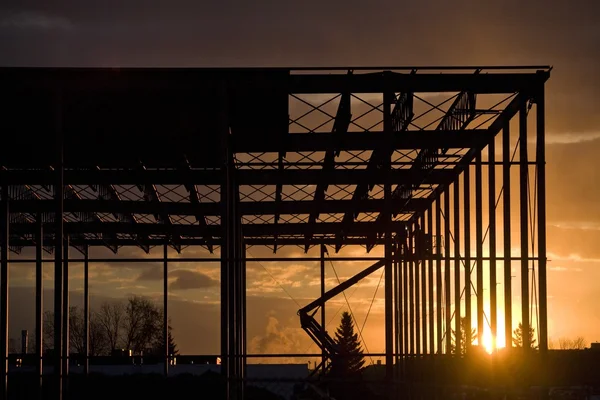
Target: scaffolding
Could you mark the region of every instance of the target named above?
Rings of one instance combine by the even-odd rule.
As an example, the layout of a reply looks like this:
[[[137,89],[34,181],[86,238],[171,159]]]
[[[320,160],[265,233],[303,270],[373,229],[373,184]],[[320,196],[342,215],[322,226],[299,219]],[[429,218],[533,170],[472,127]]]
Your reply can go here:
[[[1,229],[1,276],[2,392],[6,395],[8,377],[8,264],[33,261],[36,265],[36,351],[39,357],[38,372],[41,378],[43,263],[54,262],[55,371],[59,399],[68,375],[69,262],[84,262],[85,335],[89,334],[88,263],[103,261],[89,256],[94,248],[103,247],[116,254],[122,247],[135,246],[147,253],[154,247],[164,248],[163,258],[144,260],[164,263],[165,376],[168,372],[167,297],[168,248],[182,254],[189,246],[200,246],[217,255],[221,265],[221,361],[230,399],[242,398],[246,361],[246,248],[266,245],[275,253],[284,246],[300,246],[305,252],[316,246],[321,248],[321,296],[325,295],[323,264],[327,247],[337,253],[343,246],[362,245],[368,254],[375,246],[383,246],[383,257],[367,257],[385,270],[385,378],[392,381],[404,372],[393,366],[408,358],[428,355],[461,354],[461,318],[476,322],[479,345],[487,325],[494,340],[498,335],[498,275],[503,281],[504,338],[510,348],[513,326],[512,265],[519,264],[522,331],[537,323],[540,353],[547,350],[545,143],[544,87],[552,69],[546,66],[512,67],[381,67],[347,68],[140,69],[0,68],[0,78],[5,99],[2,114],[4,132],[0,143]],[[511,214],[518,217],[520,252],[514,253]],[[35,259],[8,258],[28,247],[35,247]],[[534,135],[528,135],[528,114],[534,109]],[[216,259],[177,257],[177,261],[204,262]],[[511,181],[519,204],[516,211],[511,199]],[[321,301],[321,326],[324,330],[325,301]],[[77,249],[82,258],[69,256],[69,249]],[[529,348],[529,335],[523,335],[523,348]],[[484,276],[489,282],[489,292],[484,294]],[[53,260],[44,259],[43,252],[53,254]],[[121,262],[136,260],[109,258]]]

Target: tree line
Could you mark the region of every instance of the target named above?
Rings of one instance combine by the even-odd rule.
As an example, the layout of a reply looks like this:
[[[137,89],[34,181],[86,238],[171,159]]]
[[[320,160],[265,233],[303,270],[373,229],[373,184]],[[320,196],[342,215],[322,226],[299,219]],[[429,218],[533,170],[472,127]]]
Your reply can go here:
[[[148,352],[159,355],[164,354],[163,309],[147,298],[137,296],[133,296],[124,301],[103,302],[96,310],[90,310],[89,321],[89,356],[99,356],[110,355],[114,349],[130,350],[135,354],[148,354]],[[84,311],[80,307],[72,306],[69,313],[69,325],[70,353],[85,354],[85,324]],[[43,344],[45,352],[53,347],[54,339],[54,313],[47,310],[44,314],[44,337]],[[172,335],[172,327],[169,319],[168,332],[169,354],[178,355],[178,350]]]
[[[471,327],[466,318],[461,317],[460,324],[460,350],[463,355],[466,353],[467,345],[472,346],[477,338],[476,329]],[[573,339],[565,338],[560,338],[558,341],[558,349],[563,350],[584,350],[587,346],[587,342],[581,335]],[[513,332],[512,340],[514,347],[520,348],[523,347],[523,341],[524,331],[522,323],[519,323],[517,327]],[[533,327],[529,326],[529,330],[528,334],[530,346],[533,350],[538,348],[536,343],[535,330]],[[456,354],[456,332],[452,329],[452,336],[451,353]],[[557,346],[551,339],[548,344],[548,349],[553,349]]]

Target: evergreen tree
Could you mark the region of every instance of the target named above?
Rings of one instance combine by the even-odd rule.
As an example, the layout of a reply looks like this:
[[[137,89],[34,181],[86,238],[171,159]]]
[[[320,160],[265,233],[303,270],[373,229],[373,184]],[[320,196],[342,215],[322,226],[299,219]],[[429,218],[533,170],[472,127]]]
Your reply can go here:
[[[180,355],[178,350],[172,334],[172,327],[169,319],[168,332],[168,341],[169,355],[174,356]],[[154,352],[159,355],[164,355],[164,339],[162,327],[159,334],[158,334],[154,344]]]
[[[469,326],[469,323],[465,317],[460,317],[460,354],[463,355],[467,353],[467,347],[473,345],[474,342],[477,336],[476,333],[476,329]],[[456,334],[455,330],[452,330],[452,336],[451,353],[454,354],[456,353]]]
[[[335,336],[335,341],[338,346],[339,356],[332,359],[331,371],[332,375],[339,376],[346,376],[356,374],[362,370],[364,363],[363,353],[360,342],[358,338],[358,334],[354,332],[354,325],[351,316],[348,312],[343,312],[340,325],[337,330]]]
[[[522,323],[519,323],[518,327],[513,332],[513,342],[516,347],[523,347],[523,328]],[[534,328],[530,326],[529,327],[529,338],[530,348],[534,349],[538,346],[535,344],[536,340],[534,337]]]

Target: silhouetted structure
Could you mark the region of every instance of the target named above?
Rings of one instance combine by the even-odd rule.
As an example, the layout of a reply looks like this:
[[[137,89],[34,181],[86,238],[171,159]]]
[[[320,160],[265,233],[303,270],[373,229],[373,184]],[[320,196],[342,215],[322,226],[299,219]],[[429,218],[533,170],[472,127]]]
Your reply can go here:
[[[540,352],[547,350],[544,85],[550,74],[549,67],[533,67],[265,69],[59,69],[5,68],[0,70],[4,99],[0,174],[1,304],[2,357],[6,356],[8,339],[8,278],[9,250],[18,254],[25,246],[35,246],[36,258],[9,261],[37,263],[36,339],[42,337],[42,264],[55,263],[55,375],[62,377],[53,389],[61,398],[62,380],[69,376],[69,280],[69,261],[84,261],[85,325],[89,336],[88,266],[90,262],[127,262],[118,258],[91,258],[91,249],[103,246],[115,253],[123,246],[164,247],[163,258],[145,260],[164,264],[164,375],[168,374],[168,343],[167,276],[169,247],[179,252],[189,246],[203,246],[212,252],[219,248],[221,264],[221,357],[228,398],[241,398],[246,359],[245,262],[245,247],[251,245],[269,245],[275,253],[281,246],[328,246],[337,251],[345,245],[384,246],[383,257],[368,257],[375,263],[367,272],[385,269],[385,374],[388,383],[407,375],[406,363],[424,355],[450,353],[453,327],[460,335],[460,316],[476,321],[481,344],[484,320],[484,296],[489,296],[491,333],[497,334],[496,268],[502,269],[505,320],[512,321],[511,262],[520,263],[521,298],[530,299],[530,269],[533,265],[538,300]],[[511,166],[519,171],[520,256],[511,254]],[[324,300],[313,303],[312,314],[303,313],[303,325],[321,346],[324,360],[331,355],[324,341]],[[489,256],[484,256],[483,194],[485,169],[489,203]],[[502,169],[503,230],[496,225],[497,170]],[[519,156],[515,162],[510,121],[517,115]],[[528,182],[534,173],[535,185],[534,221],[530,216]],[[527,135],[527,115],[535,107],[536,135]],[[523,329],[527,332],[531,305],[522,302]],[[484,267],[490,270],[489,294],[483,292]],[[176,258],[180,261],[211,262],[216,258]],[[6,366],[3,362],[2,391],[7,391]],[[529,158],[528,145],[535,143],[535,161]],[[471,310],[471,296],[478,297],[474,319]],[[496,248],[497,235],[503,235],[503,252]],[[322,311],[320,324],[312,317],[319,307]],[[513,327],[507,322],[505,335],[510,339]],[[501,142],[500,160],[496,153],[496,141]],[[36,341],[36,354],[42,354],[40,340]],[[83,257],[68,255],[75,248]],[[471,289],[473,264],[475,294]],[[327,297],[322,283],[321,300]],[[465,308],[460,309],[464,289]],[[44,260],[43,251],[54,255]]]

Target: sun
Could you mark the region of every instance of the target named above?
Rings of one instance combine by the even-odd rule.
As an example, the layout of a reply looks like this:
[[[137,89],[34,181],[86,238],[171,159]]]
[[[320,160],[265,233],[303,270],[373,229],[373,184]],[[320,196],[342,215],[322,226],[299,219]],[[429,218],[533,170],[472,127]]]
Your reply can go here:
[[[485,350],[487,353],[491,354],[493,351],[493,342],[491,333],[489,330],[485,330],[483,335],[482,342],[483,340],[482,346]]]

